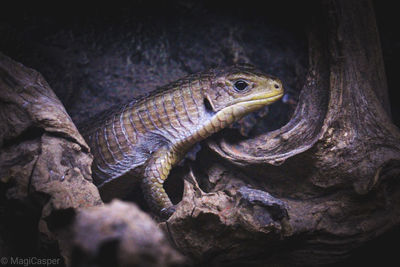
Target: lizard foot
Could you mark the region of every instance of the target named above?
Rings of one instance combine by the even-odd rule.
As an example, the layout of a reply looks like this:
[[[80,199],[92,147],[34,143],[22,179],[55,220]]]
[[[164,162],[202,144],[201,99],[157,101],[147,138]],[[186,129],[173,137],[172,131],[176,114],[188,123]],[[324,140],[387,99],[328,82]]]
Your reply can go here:
[[[167,220],[176,210],[176,205],[171,206],[166,208],[161,209],[160,214],[161,218],[165,219]]]

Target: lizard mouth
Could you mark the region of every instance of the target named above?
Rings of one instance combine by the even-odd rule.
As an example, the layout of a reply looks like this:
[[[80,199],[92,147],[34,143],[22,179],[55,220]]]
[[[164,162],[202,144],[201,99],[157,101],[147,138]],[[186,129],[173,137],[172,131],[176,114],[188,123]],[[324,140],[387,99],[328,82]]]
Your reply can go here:
[[[274,103],[275,102],[281,98],[284,95],[283,92],[280,92],[280,93],[272,95],[271,94],[267,95],[262,95],[256,96],[251,99],[242,101],[235,104],[233,105],[236,106],[248,107],[257,106],[263,106]]]
[[[226,117],[222,114],[228,115],[232,121],[230,123],[241,118],[242,117],[267,105],[271,104],[276,101],[280,99],[283,95],[283,90],[282,92],[271,94],[265,95],[267,94],[261,94],[253,97],[236,103],[217,112],[217,117]]]
[[[282,91],[266,94],[262,94],[254,95],[248,98],[229,106],[222,109],[222,110],[218,111],[214,114],[217,119],[227,125],[233,122],[254,111],[258,110],[267,105],[271,104],[280,99],[284,95]]]

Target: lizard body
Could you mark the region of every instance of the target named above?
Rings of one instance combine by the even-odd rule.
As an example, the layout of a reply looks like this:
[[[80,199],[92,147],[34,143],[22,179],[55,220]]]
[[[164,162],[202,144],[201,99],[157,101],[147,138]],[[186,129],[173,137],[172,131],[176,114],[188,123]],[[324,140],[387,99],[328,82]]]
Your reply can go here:
[[[132,176],[141,178],[141,185],[146,199],[153,211],[168,216],[173,212],[174,208],[163,187],[163,183],[167,177],[172,167],[180,161],[188,150],[196,143],[236,121],[245,115],[277,100],[283,96],[283,90],[282,83],[276,78],[264,74],[249,65],[235,65],[227,68],[219,68],[186,77],[151,93],[147,96],[133,101],[110,114],[96,123],[85,125],[82,133],[88,144],[94,157],[92,168],[95,183],[106,196],[111,192],[122,192],[129,190],[135,180]]]

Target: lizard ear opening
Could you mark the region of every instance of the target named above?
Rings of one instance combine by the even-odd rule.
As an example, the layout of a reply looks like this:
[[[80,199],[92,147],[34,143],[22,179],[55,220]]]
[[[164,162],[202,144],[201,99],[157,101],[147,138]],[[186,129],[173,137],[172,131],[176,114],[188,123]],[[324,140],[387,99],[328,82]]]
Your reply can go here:
[[[209,99],[209,97],[207,96],[203,99],[204,105],[205,107],[208,112],[213,112],[213,113],[215,112],[215,108],[212,103]]]

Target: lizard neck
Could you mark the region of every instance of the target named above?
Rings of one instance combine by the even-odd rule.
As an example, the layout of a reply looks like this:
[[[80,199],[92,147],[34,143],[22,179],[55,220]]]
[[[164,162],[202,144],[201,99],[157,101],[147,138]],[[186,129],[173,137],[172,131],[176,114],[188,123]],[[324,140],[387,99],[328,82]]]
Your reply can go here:
[[[229,107],[216,113],[215,112],[211,112],[204,107],[202,111],[201,122],[194,127],[193,126],[193,130],[184,139],[180,140],[173,145],[173,150],[178,151],[183,155],[195,144],[205,139],[215,133],[225,128],[241,117],[235,115],[234,109]]]

